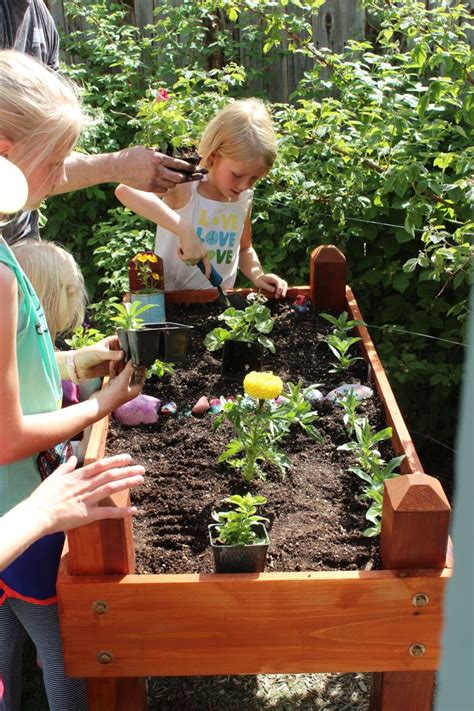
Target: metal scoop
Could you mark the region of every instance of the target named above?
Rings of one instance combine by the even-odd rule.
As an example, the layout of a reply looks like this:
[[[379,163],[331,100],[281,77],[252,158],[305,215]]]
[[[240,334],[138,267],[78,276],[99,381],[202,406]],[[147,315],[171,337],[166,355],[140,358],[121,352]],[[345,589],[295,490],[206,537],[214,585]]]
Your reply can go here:
[[[223,279],[219,272],[211,264],[211,272],[209,278],[210,283],[218,290],[219,295],[217,300],[221,305],[227,307],[225,308],[233,307],[237,309],[242,310],[246,308],[248,304],[244,298],[238,294],[234,294],[228,295],[222,286]],[[204,275],[206,275],[204,262],[201,259],[196,265]]]

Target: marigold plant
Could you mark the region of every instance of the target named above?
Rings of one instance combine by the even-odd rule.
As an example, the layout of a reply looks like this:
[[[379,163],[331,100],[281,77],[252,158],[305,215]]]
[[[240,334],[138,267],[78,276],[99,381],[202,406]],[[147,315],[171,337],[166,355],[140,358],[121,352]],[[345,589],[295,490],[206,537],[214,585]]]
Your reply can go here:
[[[240,395],[234,400],[226,402],[221,413],[216,417],[214,428],[218,427],[226,420],[235,428],[237,436],[228,443],[226,449],[218,458],[218,462],[227,462],[236,469],[241,469],[244,481],[251,481],[257,476],[265,481],[267,475],[261,464],[266,463],[275,465],[283,476],[290,463],[287,454],[278,447],[278,443],[289,434],[292,425],[299,425],[311,438],[321,441],[321,435],[312,423],[318,418],[317,413],[311,410],[311,405],[304,397],[310,388],[302,388],[301,384],[288,383],[285,390],[280,378],[269,372],[251,372],[244,379],[245,396]]]

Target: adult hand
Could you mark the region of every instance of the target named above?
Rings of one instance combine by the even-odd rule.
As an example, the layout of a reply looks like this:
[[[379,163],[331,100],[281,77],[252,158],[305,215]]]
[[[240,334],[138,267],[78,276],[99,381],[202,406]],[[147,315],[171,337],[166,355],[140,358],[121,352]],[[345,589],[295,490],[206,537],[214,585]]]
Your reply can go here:
[[[114,365],[123,360],[124,354],[119,345],[118,337],[114,335],[106,338],[90,346],[86,346],[75,351],[74,358],[74,362],[79,379],[84,379],[98,377],[102,377],[109,374],[111,365]]]
[[[190,180],[200,180],[203,176],[202,172],[197,172],[190,164],[185,161],[168,156],[143,146],[136,146],[118,151],[115,155],[115,181],[136,189],[164,194],[178,184]]]
[[[77,461],[76,457],[72,457],[42,482],[38,488],[32,493],[27,501],[33,510],[42,513],[45,528],[41,533],[43,534],[66,530],[101,519],[110,518],[117,518],[138,513],[135,507],[97,506],[101,500],[117,492],[142,484],[145,470],[141,465],[131,466],[131,457],[127,453],[108,457],[76,470]]]
[[[287,282],[275,274],[269,273],[260,275],[254,282],[257,287],[272,293],[275,298],[284,298],[287,292],[288,286]]]

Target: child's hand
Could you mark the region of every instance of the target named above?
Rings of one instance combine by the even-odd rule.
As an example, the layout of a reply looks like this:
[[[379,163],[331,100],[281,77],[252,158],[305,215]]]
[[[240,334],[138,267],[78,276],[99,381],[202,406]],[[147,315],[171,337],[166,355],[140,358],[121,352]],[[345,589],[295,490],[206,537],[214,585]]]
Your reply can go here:
[[[272,293],[275,298],[284,298],[287,292],[288,286],[287,282],[275,274],[270,273],[266,274],[263,274],[255,279],[254,283],[257,287]]]
[[[74,355],[74,362],[79,379],[84,379],[98,377],[102,377],[109,374],[111,364],[123,360],[124,355],[123,351],[119,349],[118,336],[110,336],[90,346],[86,346],[76,351]]]
[[[127,363],[120,374],[116,377],[111,379],[107,387],[101,391],[107,399],[109,404],[110,410],[114,410],[119,406],[133,399],[139,395],[144,385],[146,373],[146,368],[137,368],[130,359]]]
[[[178,257],[184,261],[190,263],[190,265],[195,264],[202,260],[204,264],[206,277],[209,278],[211,271],[211,266],[207,251],[203,243],[199,239],[193,229],[190,229],[183,234],[180,239],[180,245],[177,251]]]

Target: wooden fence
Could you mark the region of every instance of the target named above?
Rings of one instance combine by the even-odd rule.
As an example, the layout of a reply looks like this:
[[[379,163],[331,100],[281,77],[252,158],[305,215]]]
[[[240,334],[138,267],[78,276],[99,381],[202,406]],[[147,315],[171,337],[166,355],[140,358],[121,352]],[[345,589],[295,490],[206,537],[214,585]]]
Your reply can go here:
[[[240,53],[240,63],[249,70],[261,70],[263,66],[269,68],[250,84],[250,89],[256,93],[262,92],[275,102],[287,101],[305,72],[311,65],[311,60],[299,54],[285,54],[285,42],[283,41],[281,50],[275,48],[264,60],[263,47],[257,48],[250,54],[242,42]],[[318,48],[328,48],[337,52],[341,51],[349,39],[363,39],[371,24],[367,22],[366,11],[361,8],[359,0],[326,0],[313,20],[313,40]],[[162,5],[161,0],[123,0],[124,4],[129,7],[129,21],[143,32],[146,26],[160,24],[156,14]],[[67,33],[73,30],[82,29],[81,20],[70,20],[64,9],[65,0],[45,0],[53,16],[58,27]],[[240,33],[256,20],[244,13],[232,27],[233,38],[239,43]],[[425,5],[429,8],[435,6],[441,0],[425,0]],[[465,0],[466,5],[474,13],[474,0]],[[171,0],[175,7],[181,4],[182,0]],[[470,32],[468,36],[473,44],[474,33]],[[87,0],[77,0],[87,6]]]

